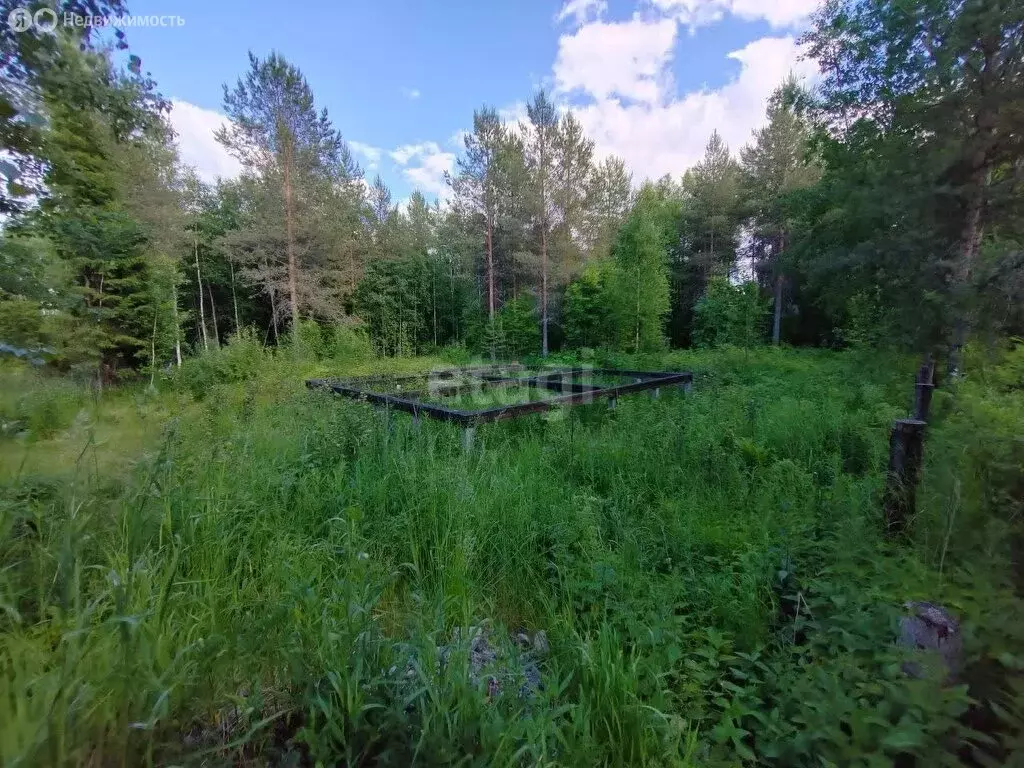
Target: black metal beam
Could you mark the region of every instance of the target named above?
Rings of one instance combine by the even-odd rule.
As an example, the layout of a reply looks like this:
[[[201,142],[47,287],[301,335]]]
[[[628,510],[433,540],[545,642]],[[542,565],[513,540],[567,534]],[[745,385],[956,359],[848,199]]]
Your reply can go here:
[[[551,380],[557,376],[588,373],[588,369],[570,369],[549,372],[528,378],[501,377],[482,372],[495,370],[499,365],[473,369],[453,369],[445,372],[451,374],[462,373],[478,378],[481,385],[504,386],[520,385],[564,392],[567,387],[571,392],[543,400],[468,411],[425,403],[416,398],[424,396],[422,392],[408,393],[402,397],[367,390],[353,385],[370,379],[389,380],[384,377],[367,377],[363,380],[334,381],[323,379],[307,379],[306,386],[312,389],[324,388],[343,396],[410,413],[417,417],[421,415],[457,423],[465,427],[546,411],[563,406],[591,403],[600,398],[608,398],[612,403],[621,395],[671,386],[691,384],[694,375],[689,372],[622,371],[611,369],[593,369],[596,375],[635,378],[633,382],[609,387]],[[451,389],[457,393],[467,387],[475,389],[475,384],[453,384]],[[423,376],[409,376],[403,380],[417,379]]]
[[[470,423],[476,425],[523,415],[547,411],[557,407],[591,403],[597,399],[605,397],[612,399],[622,395],[669,386],[686,384],[693,378],[691,373],[671,373],[639,382],[617,386],[572,393],[534,402],[522,403],[464,413]]]
[[[581,383],[559,381],[554,379],[554,375],[548,375],[526,378],[509,378],[486,375],[478,377],[484,381],[497,384],[516,385],[527,386],[533,388],[540,388],[562,392],[586,392],[599,390],[600,386]]]

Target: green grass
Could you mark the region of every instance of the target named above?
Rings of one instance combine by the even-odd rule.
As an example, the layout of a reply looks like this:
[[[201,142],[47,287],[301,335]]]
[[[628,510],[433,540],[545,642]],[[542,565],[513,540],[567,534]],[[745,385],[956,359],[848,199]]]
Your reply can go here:
[[[1021,664],[1021,613],[1009,564],[1019,520],[1012,467],[1024,417],[1011,385],[978,380],[937,403],[915,536],[898,544],[883,540],[880,506],[889,425],[910,407],[913,360],[821,351],[735,350],[607,360],[623,366],[696,371],[695,391],[623,397],[613,412],[603,403],[481,427],[469,455],[453,426],[428,420],[416,431],[404,414],[387,418],[369,406],[304,389],[305,377],[412,372],[442,365],[435,359],[299,362],[238,347],[192,363],[160,393],[105,396],[76,424],[63,417],[51,432],[4,438],[0,511],[0,759],[14,765],[190,763],[728,765],[755,759],[780,765],[887,764],[904,755],[930,765],[956,761],[956,749],[972,743],[1005,760],[1019,739],[1019,715],[1001,682],[974,711],[997,717],[988,737],[971,734],[966,686],[903,677],[893,631],[903,600],[926,599],[950,605],[963,616],[970,669],[994,669],[1005,682]],[[509,633],[545,629],[552,647],[540,663],[543,687],[530,698],[470,685],[464,652],[439,658],[439,649],[481,624],[514,656]]]

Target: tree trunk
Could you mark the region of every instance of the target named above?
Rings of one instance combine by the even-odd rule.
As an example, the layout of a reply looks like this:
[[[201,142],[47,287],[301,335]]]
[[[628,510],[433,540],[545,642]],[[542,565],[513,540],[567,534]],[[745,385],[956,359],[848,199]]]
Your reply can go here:
[[[155,351],[155,345],[158,322],[158,313],[155,307],[152,333],[151,338],[151,366],[150,389],[155,389],[155,372],[156,368]]]
[[[974,118],[975,132],[969,158],[969,172],[965,186],[964,221],[961,233],[957,267],[954,274],[954,290],[956,294],[956,318],[948,358],[948,373],[952,378],[961,375],[963,370],[962,351],[971,330],[971,317],[969,305],[970,281],[982,238],[984,198],[992,163],[991,152],[996,139],[996,127],[997,114],[991,106],[985,106],[990,98],[994,82],[993,59],[999,46],[999,40],[989,37],[981,41],[984,60],[973,87],[982,99],[982,106]]]
[[[548,329],[549,320],[548,313],[548,264],[547,251],[546,222],[542,221],[542,231],[541,235],[542,253],[542,356],[547,358],[549,350]]]
[[[181,340],[178,301],[177,288],[175,284],[172,287],[174,312],[173,317],[175,328],[175,355],[176,367],[180,368],[182,363],[181,346]]]
[[[432,308],[433,330],[433,345],[437,348],[438,340],[438,329],[437,306],[436,283],[436,264],[430,264],[431,274],[431,298]]]
[[[229,263],[231,283],[235,328],[235,334],[237,335],[240,331],[240,327],[238,307],[233,263],[229,258]]]
[[[487,260],[488,305],[489,316],[489,320],[493,322],[495,315],[495,297],[493,253],[492,221],[490,211],[486,212],[486,238]]]
[[[962,374],[963,367],[962,353],[970,332],[971,320],[968,305],[968,290],[974,263],[978,253],[983,232],[981,217],[984,202],[985,170],[983,166],[972,173],[966,205],[964,224],[958,248],[959,256],[954,276],[954,291],[958,294],[953,333],[947,360],[947,372],[949,376],[956,377]]]
[[[205,318],[204,300],[203,295],[201,274],[198,253],[198,246],[197,237],[194,235],[194,254],[197,279],[198,301],[200,317],[200,327],[204,350],[208,350],[209,348]]]
[[[548,174],[546,146],[547,136],[543,127],[539,136],[540,150],[540,173],[541,237],[542,281],[541,300],[542,308],[542,356],[546,358],[549,352],[548,283],[548,268],[547,235],[548,224],[547,217],[546,179]]]
[[[219,332],[216,315],[216,309],[211,285],[208,280],[207,286],[208,294],[210,299],[211,311],[211,317],[213,325],[214,339],[216,346],[220,346]]]
[[[293,340],[297,341],[298,337],[299,313],[297,290],[297,261],[295,252],[294,235],[293,186],[292,179],[293,147],[290,139],[286,139],[284,147],[284,190],[286,229],[286,245],[288,265],[288,284],[291,313]]]
[[[272,320],[271,324],[274,334],[275,346],[279,346],[279,337],[277,319],[277,310],[275,298],[275,293],[274,289],[271,289],[270,294],[272,313]]]
[[[776,276],[774,290],[774,304],[773,323],[772,340],[774,345],[778,346],[780,342],[782,307],[783,283],[783,276],[780,274]]]
[[[637,289],[636,294],[637,298],[636,307],[635,342],[635,352],[640,352],[640,337],[641,315],[641,275],[638,267],[636,282]]]
[[[780,345],[783,290],[783,286],[784,280],[781,268],[780,262],[785,244],[785,235],[780,235],[777,253],[775,255],[775,273],[773,327],[772,338],[773,344],[777,346]]]

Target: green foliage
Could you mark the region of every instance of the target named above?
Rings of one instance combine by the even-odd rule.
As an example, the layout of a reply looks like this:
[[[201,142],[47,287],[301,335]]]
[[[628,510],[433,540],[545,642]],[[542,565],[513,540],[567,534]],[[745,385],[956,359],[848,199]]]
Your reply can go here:
[[[613,268],[608,281],[608,292],[618,340],[621,347],[635,352],[656,350],[665,346],[664,322],[669,310],[669,286],[666,244],[669,234],[665,226],[666,206],[656,189],[648,184],[641,191],[628,218],[620,230],[613,254]]]
[[[47,360],[46,372],[4,359],[0,376],[0,755],[11,764],[69,765],[222,763],[700,765],[1018,764],[1024,749],[1024,641],[1017,568],[1023,546],[1024,344],[999,342],[1021,328],[1021,8],[1003,1],[836,0],[823,6],[805,40],[824,73],[814,96],[783,87],[739,165],[717,131],[682,181],[666,177],[633,195],[622,161],[593,162],[594,145],[571,112],[558,116],[543,94],[530,107],[531,127],[513,131],[493,108],[477,110],[443,211],[416,191],[402,208],[380,178],[368,183],[301,72],[279,54],[256,58],[224,100],[230,122],[217,136],[247,171],[212,188],[179,171],[162,99],[134,57],[123,72],[79,30],[0,35],[6,77],[0,88],[0,215],[0,339],[2,354]],[[565,289],[560,321],[570,348],[547,362],[695,371],[695,394],[624,397],[612,413],[602,403],[481,428],[469,454],[449,424],[409,420],[303,388],[306,376],[417,372],[439,365],[544,353],[535,295]],[[884,540],[879,506],[891,421],[907,413],[912,363],[883,348],[936,345],[955,320],[989,334],[990,349],[969,345],[971,375],[935,393],[917,518],[901,543]],[[894,645],[902,604],[915,599],[947,604],[961,617],[967,664],[958,680],[945,681],[928,653]],[[785,275],[785,305],[799,309],[789,340],[848,345],[843,353],[762,348],[767,308],[756,283],[730,284],[742,233],[759,280]],[[97,392],[69,375],[99,365],[101,381],[147,369],[153,387]],[[502,661],[470,675],[472,628],[485,628]],[[120,2],[60,2],[58,11],[123,12]],[[526,651],[518,636],[544,629],[551,652]],[[665,337],[716,349],[667,353]],[[923,680],[904,675],[905,661],[925,662]],[[199,353],[171,370],[182,348]]]
[[[175,391],[161,397],[168,431],[147,430],[146,455],[131,472],[109,476],[105,457],[127,433],[122,409],[143,407],[122,394],[97,406],[93,430],[113,429],[106,441],[71,432],[57,440],[0,443],[0,554],[9,565],[0,576],[0,650],[8,695],[0,698],[0,741],[6,759],[54,765],[77,764],[115,753],[127,760],[184,763],[213,753],[225,761],[310,759],[385,764],[428,762],[726,765],[886,764],[912,759],[927,765],[955,764],[958,749],[1011,764],[1020,729],[1008,689],[973,688],[975,663],[1011,678],[1024,635],[1008,576],[1007,532],[1020,530],[1011,506],[1014,475],[995,469],[978,483],[966,482],[966,466],[936,465],[925,485],[957,477],[963,502],[1003,517],[1001,526],[979,526],[974,514],[955,517],[944,562],[931,537],[934,504],[946,489],[924,494],[920,536],[905,548],[884,542],[878,504],[890,420],[905,412],[910,362],[855,353],[725,349],[645,357],[607,356],[619,364],[696,371],[695,392],[621,398],[618,410],[577,408],[562,419],[499,423],[477,434],[483,449],[467,457],[450,425],[426,420],[416,431],[399,415],[388,430],[374,408],[306,391],[292,356],[267,353],[250,333],[237,341],[183,366],[183,378],[205,368],[210,396],[198,402]],[[894,623],[908,598],[952,605],[962,618],[973,695],[1009,718],[983,735],[965,727],[965,686],[903,676]],[[1017,352],[956,392],[958,407],[930,427],[928,456],[950,456],[938,448],[1009,414],[1019,363]],[[517,679],[469,679],[466,628],[488,625],[493,645],[516,659],[515,631],[545,629],[552,651],[536,659],[544,687],[523,698]],[[997,463],[1012,460],[1014,421],[998,434]],[[980,435],[968,452],[973,472],[983,471]],[[37,387],[33,381],[5,380],[4,391]],[[71,440],[69,467],[51,460]],[[30,476],[20,449],[40,457]],[[334,374],[368,372],[340,363]]]
[[[706,293],[695,306],[694,340],[699,346],[708,347],[731,345],[747,348],[764,343],[768,304],[762,297],[757,283],[752,281],[734,284],[726,277],[713,277],[708,284]]]
[[[431,286],[429,266],[419,259],[389,259],[371,262],[356,292],[354,305],[358,316],[366,323],[378,353],[385,355],[409,355],[415,352],[428,329],[420,304],[427,295]]]
[[[608,308],[610,301],[607,285],[610,268],[608,264],[602,263],[589,264],[580,275],[570,283],[566,289],[563,301],[563,318],[567,345],[573,348],[610,346],[614,340],[613,327],[609,317]]]
[[[37,350],[50,344],[53,339],[47,327],[46,316],[39,302],[25,299],[16,298],[7,300],[0,300],[0,342],[15,348],[26,350]]]
[[[541,340],[538,314],[535,300],[532,296],[525,294],[505,303],[496,314],[493,321],[489,321],[483,312],[475,312],[470,316],[467,332],[467,347],[477,353],[495,359],[517,359],[523,355],[538,354],[541,350]]]
[[[4,252],[18,262],[4,290],[37,301],[49,317],[60,315],[60,339],[62,364],[72,365],[99,361],[101,378],[108,380],[147,364],[153,369],[166,360],[177,336],[172,290],[177,280],[176,263],[166,254],[161,221],[174,199],[168,188],[173,169],[168,148],[169,133],[162,119],[163,102],[151,81],[134,70],[118,71],[108,54],[94,53],[61,34],[54,43],[52,67],[39,77],[39,93],[48,118],[35,152],[44,165],[47,193],[36,210],[28,212],[10,226],[12,239],[5,233]]]
[[[933,407],[940,417],[940,428],[930,437],[926,465],[927,511],[921,517],[922,541],[933,561],[940,564],[950,559],[966,562],[976,546],[991,546],[995,558],[1013,560],[1018,558],[1022,540],[1016,527],[1024,515],[1024,486],[1020,470],[1024,463],[1024,406],[1020,395],[1024,390],[1024,344],[1019,339],[990,359],[975,349],[970,350],[969,361],[975,372],[967,381],[959,382],[955,397],[939,388]]]
[[[32,440],[50,438],[69,427],[89,399],[89,393],[73,381],[31,370],[21,365],[0,365],[0,439],[25,433]]]
[[[1021,150],[1010,125],[1024,104],[1020,81],[1024,71],[1020,28],[1024,20],[1019,4],[973,0],[955,3],[918,0],[842,0],[824,5],[805,41],[811,56],[828,63],[809,109],[817,130],[815,149],[825,166],[821,183],[800,197],[798,257],[810,285],[803,303],[825,305],[833,318],[841,316],[851,296],[880,290],[885,308],[892,312],[899,342],[925,348],[947,339],[952,326],[960,333],[974,322],[977,303],[998,304],[999,283],[977,281],[983,235],[1018,232],[1022,213],[1020,176],[1009,172]],[[862,112],[853,105],[872,105]]]
[[[339,361],[347,364],[372,359],[373,350],[364,332],[357,327],[321,324],[311,320],[302,320],[299,327],[300,347],[301,351],[316,360],[328,360]]]
[[[877,288],[873,291],[863,291],[853,295],[847,302],[844,325],[836,335],[842,341],[852,346],[868,349],[884,347],[888,345],[893,336],[893,319],[884,307],[880,292]]]
[[[536,302],[532,295],[524,294],[505,303],[496,315],[492,335],[495,351],[498,357],[504,359],[516,359],[524,355],[536,353],[540,348],[541,339]]]
[[[254,329],[242,329],[242,331],[230,338],[228,344],[207,351],[186,360],[173,374],[175,385],[185,390],[197,399],[202,399],[217,385],[227,383],[248,381],[256,377],[267,361],[259,334]]]

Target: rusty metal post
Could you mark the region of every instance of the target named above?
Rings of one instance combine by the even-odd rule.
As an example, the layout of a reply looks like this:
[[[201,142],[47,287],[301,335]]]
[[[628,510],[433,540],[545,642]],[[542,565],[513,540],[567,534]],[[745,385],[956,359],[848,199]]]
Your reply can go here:
[[[890,440],[890,453],[887,479],[884,498],[884,509],[887,535],[894,536],[903,532],[916,512],[916,491],[920,478],[923,455],[923,441],[926,423],[917,419],[902,419],[894,422]]]
[[[915,384],[915,399],[913,419],[928,422],[932,394],[935,388],[933,381],[933,368],[931,364],[926,363],[921,366],[918,372]]]
[[[914,419],[920,421],[927,422],[929,417],[932,394],[935,388],[934,384],[923,382],[918,382],[915,386],[915,400]]]

